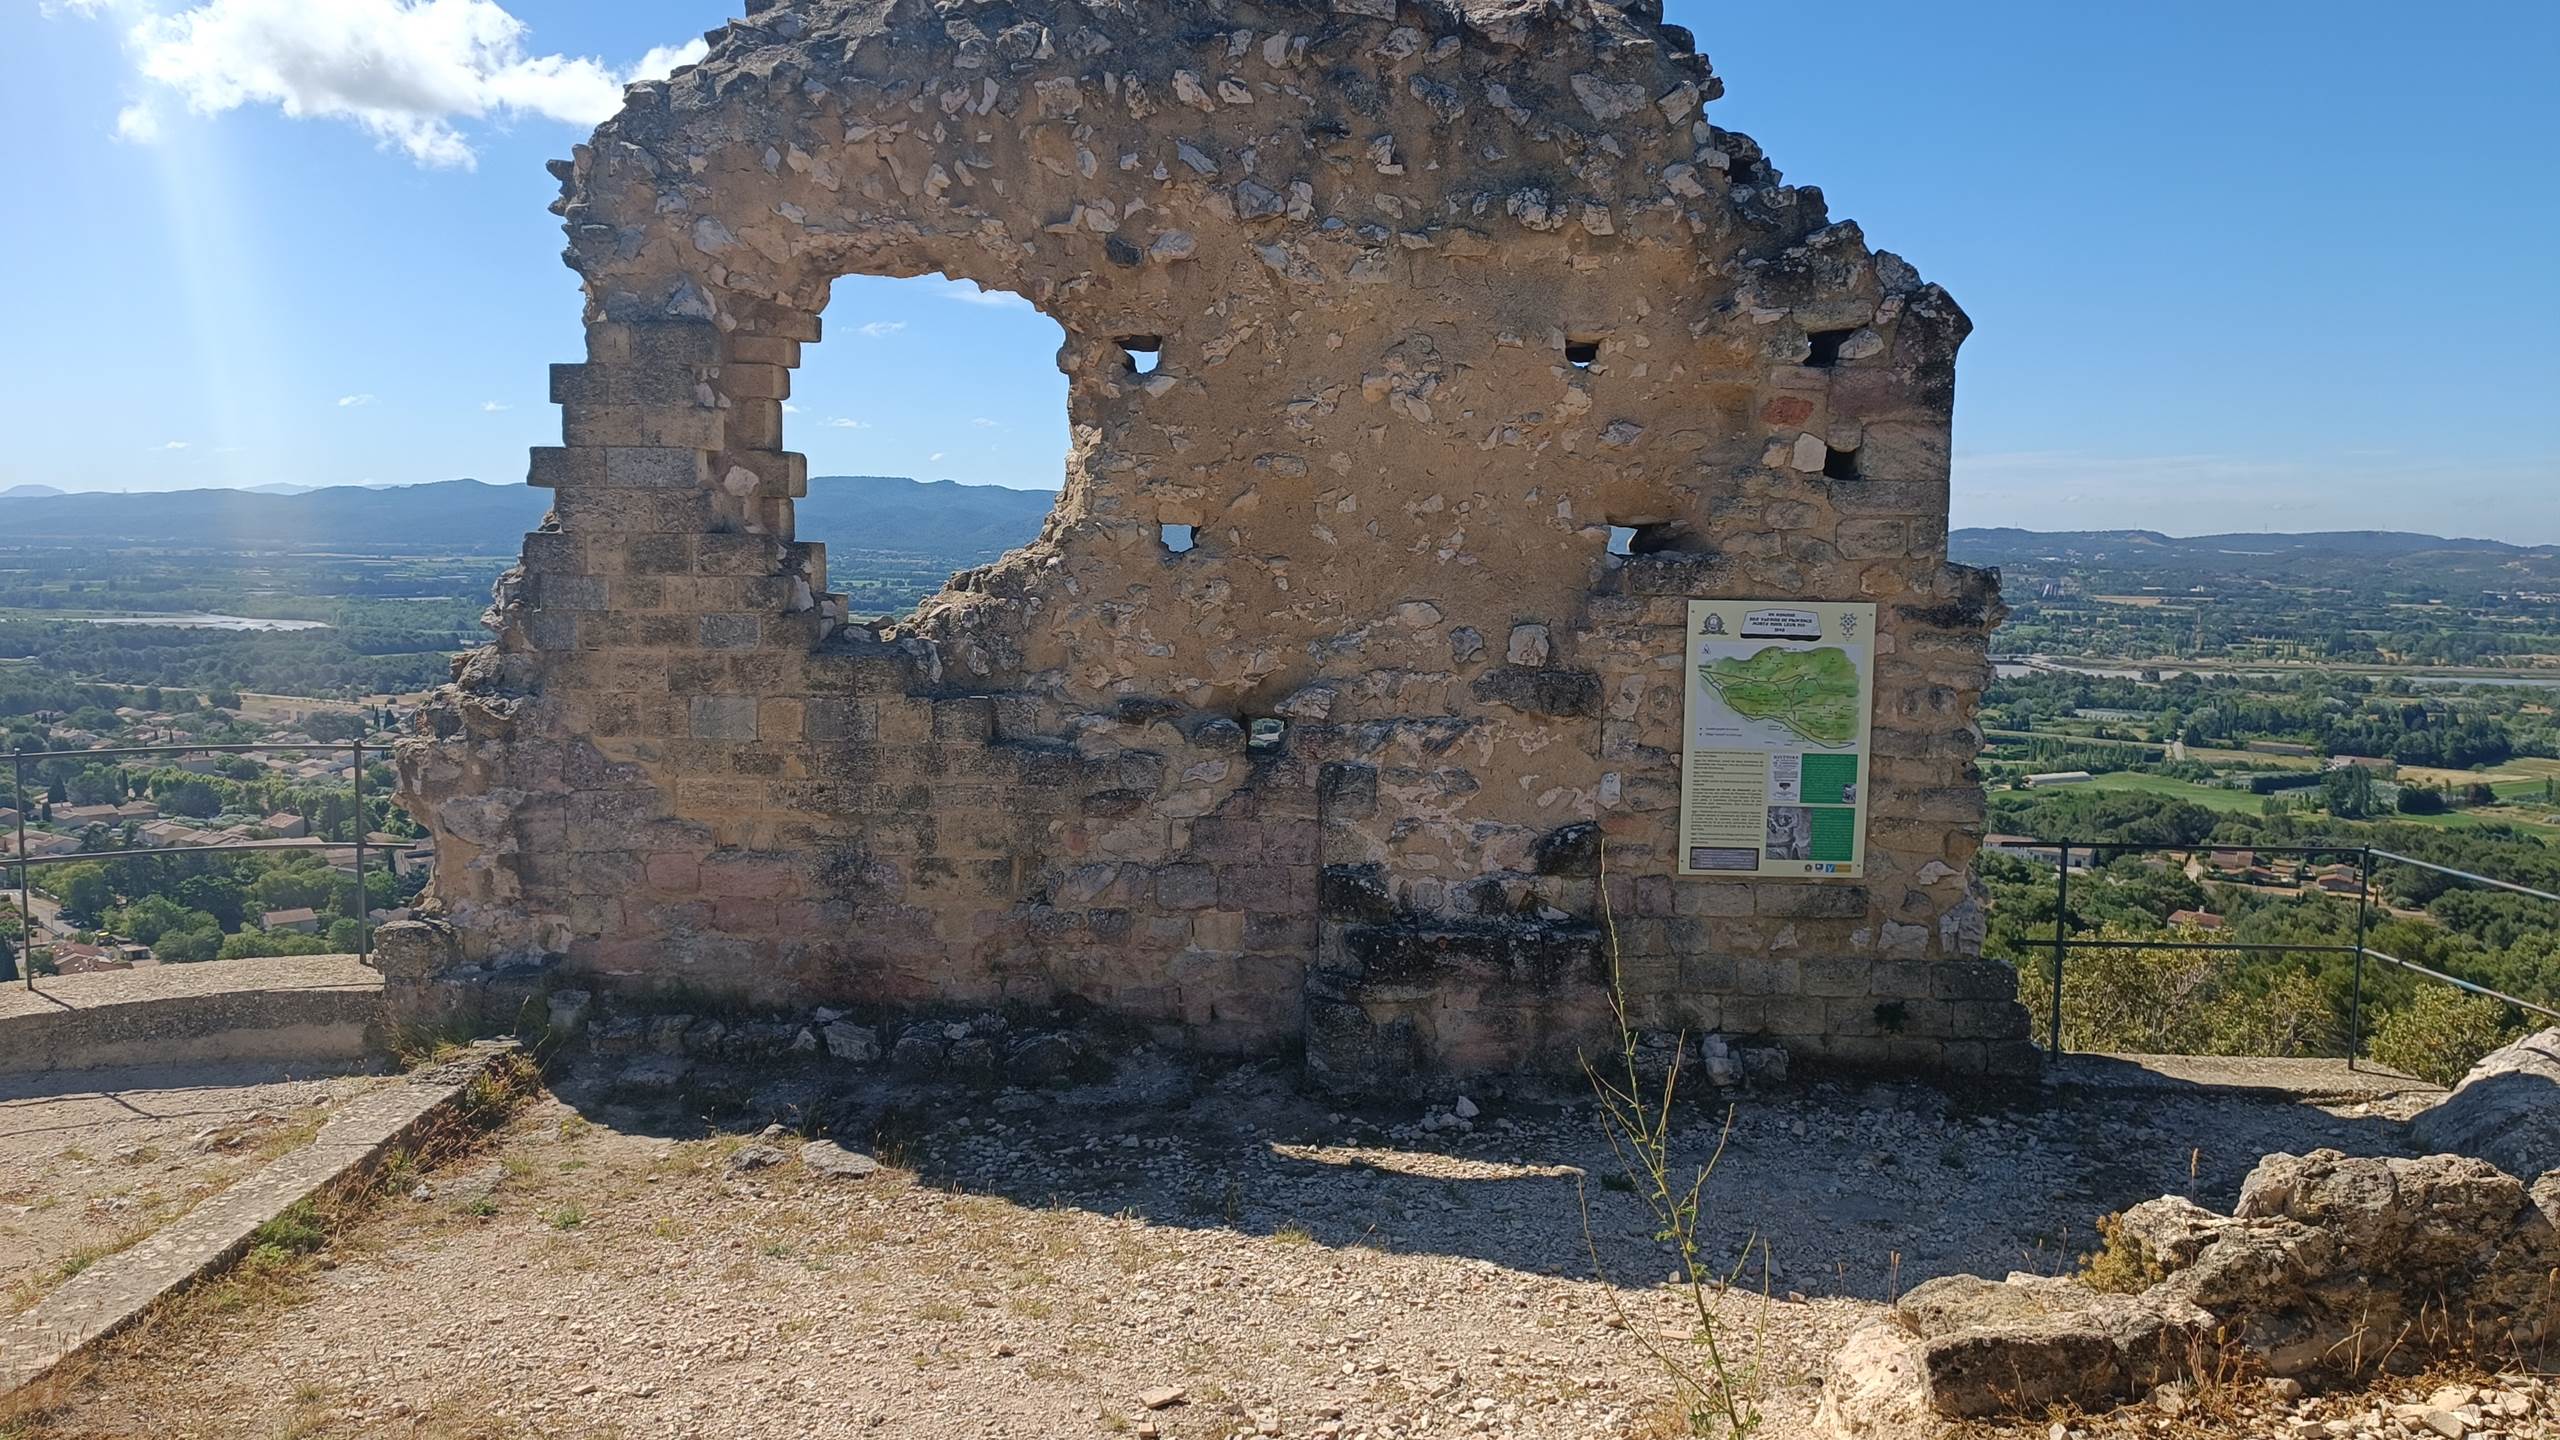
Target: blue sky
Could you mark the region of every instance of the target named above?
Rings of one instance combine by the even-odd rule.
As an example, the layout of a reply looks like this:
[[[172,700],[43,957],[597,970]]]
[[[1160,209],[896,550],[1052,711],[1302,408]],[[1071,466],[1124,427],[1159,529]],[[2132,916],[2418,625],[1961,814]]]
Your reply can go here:
[[[1841,0],[1816,8],[1669,0],[1728,82],[1714,119],[1758,136],[1783,170],[1953,291],[1979,324],[1960,373],[1957,523],[2193,530],[2386,527],[2560,542],[2560,163],[2560,5],[2478,0],[2421,8],[2362,0],[2158,0],[2139,6]],[[544,366],[579,356],[578,307],[542,162],[567,152],[623,78],[718,24],[734,5],[648,0],[0,0],[0,52],[22,58],[0,95],[0,151],[12,192],[0,261],[17,280],[0,383],[14,422],[0,481],[83,489],[521,479],[526,448],[556,438]],[[793,436],[819,473],[863,472],[1054,486],[1066,441],[1054,326],[1022,307],[979,303],[934,282],[850,281],[799,379]]]

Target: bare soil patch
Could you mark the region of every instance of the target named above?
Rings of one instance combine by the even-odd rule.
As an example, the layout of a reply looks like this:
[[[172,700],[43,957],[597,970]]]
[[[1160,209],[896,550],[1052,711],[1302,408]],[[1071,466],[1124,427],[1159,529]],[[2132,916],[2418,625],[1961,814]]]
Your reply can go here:
[[[1615,1170],[1589,1104],[1569,1087],[1471,1093],[1467,1123],[1447,1090],[1398,1113],[1345,1113],[1300,1093],[1277,1065],[1206,1074],[1142,1051],[1108,1084],[1043,1094],[933,1089],[840,1070],[735,1075],[593,1064],[526,1109],[494,1152],[437,1173],[333,1243],[323,1264],[273,1307],[202,1314],[121,1347],[54,1413],[21,1422],[24,1440],[117,1436],[1057,1436],[1547,1437],[1678,1434],[1644,1341],[1686,1343],[1668,1262],[1632,1198],[1604,1182]],[[2164,1191],[2227,1205],[2246,1169],[2270,1149],[2397,1153],[2399,1125],[2368,1107],[2328,1108],[2208,1089],[2038,1097],[2035,1109],[1918,1085],[1809,1084],[1703,1099],[1689,1122],[1689,1155],[1702,1159],[1733,1105],[1731,1142],[1710,1192],[1712,1242],[1745,1278],[1719,1309],[1775,1436],[1807,1432],[1825,1363],[1840,1337],[1918,1280],[1956,1271],[2063,1270],[2094,1245],[2094,1218]],[[876,1174],[828,1179],[800,1152],[818,1134],[883,1162]]]
[[[309,1140],[332,1110],[380,1081],[368,1075],[297,1075],[273,1064],[147,1068],[72,1075],[0,1077],[0,1315],[20,1313],[85,1265],[137,1242],[268,1160]]]

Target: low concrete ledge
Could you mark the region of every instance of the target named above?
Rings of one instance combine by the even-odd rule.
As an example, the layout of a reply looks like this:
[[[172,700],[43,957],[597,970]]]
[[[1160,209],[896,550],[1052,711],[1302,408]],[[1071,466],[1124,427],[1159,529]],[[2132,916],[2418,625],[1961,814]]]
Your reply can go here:
[[[45,1379],[60,1365],[134,1323],[168,1296],[225,1267],[244,1253],[258,1229],[301,1202],[368,1181],[391,1152],[422,1140],[455,1113],[475,1082],[518,1055],[513,1040],[476,1044],[468,1057],[433,1067],[360,1099],[329,1120],[308,1147],[280,1158],[229,1187],[150,1237],[81,1271],[23,1314],[0,1325],[0,1400],[8,1399]]]
[[[363,1060],[382,1017],[382,976],[349,955],[252,958],[39,979],[33,992],[20,983],[0,985],[0,1074],[80,1070],[134,1065],[258,1060],[342,1064]]]
[[[2046,1066],[2041,1082],[2048,1088],[2131,1095],[2192,1093],[2201,1090],[2258,1092],[2275,1099],[2317,1103],[2351,1104],[2443,1094],[2443,1087],[2365,1061],[2353,1065],[2342,1059],[2083,1053],[2069,1053]]]

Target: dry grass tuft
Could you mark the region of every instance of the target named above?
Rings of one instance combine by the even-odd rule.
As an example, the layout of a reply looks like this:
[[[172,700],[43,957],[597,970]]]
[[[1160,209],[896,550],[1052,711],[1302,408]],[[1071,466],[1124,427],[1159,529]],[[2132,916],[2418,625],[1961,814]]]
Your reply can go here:
[[[2078,1278],[2092,1289],[2111,1294],[2140,1294],[2169,1277],[2169,1270],[2146,1243],[2124,1232],[2121,1215],[2109,1214],[2095,1223],[2103,1244],[2098,1251],[2081,1256]]]

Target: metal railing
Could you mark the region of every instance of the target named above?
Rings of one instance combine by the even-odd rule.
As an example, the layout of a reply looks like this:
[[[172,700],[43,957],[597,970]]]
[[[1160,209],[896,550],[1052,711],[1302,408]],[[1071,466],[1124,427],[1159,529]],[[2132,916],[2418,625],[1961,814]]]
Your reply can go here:
[[[2063,1053],[2064,988],[2068,954],[2074,949],[2152,952],[2214,952],[2352,956],[2354,961],[2348,1020],[2347,1063],[2354,1070],[2364,1050],[2364,1004],[2367,962],[2377,962],[2560,1022],[2560,1011],[2375,949],[2370,944],[2374,919],[2375,862],[2404,865],[2453,879],[2560,904],[2560,895],[2366,845],[2252,846],[2171,845],[2129,842],[2034,841],[2031,853],[2054,850],[2057,870],[2056,907],[2049,976],[2048,1054],[2058,1060]],[[2357,862],[2356,938],[2354,944],[2258,943],[2199,940],[2154,941],[2085,939],[2072,935],[2069,897],[2073,854],[2085,853],[2094,865],[2105,857],[2141,854],[2211,855],[2228,851],[2245,851],[2254,857],[2289,857],[2301,862],[2320,857],[2353,856]],[[2010,854],[2029,847],[2011,846]]]
[[[388,753],[389,746],[356,739],[346,744],[352,785],[355,839],[351,842],[316,837],[236,841],[213,845],[147,847],[102,851],[72,851],[39,857],[27,854],[27,816],[33,805],[27,783],[29,763],[56,760],[96,761],[144,756],[170,755],[328,752],[342,747],[326,744],[177,744],[16,753],[12,755],[16,821],[16,853],[0,861],[0,867],[16,868],[21,937],[17,957],[25,988],[36,989],[35,951],[37,922],[32,903],[31,871],[44,866],[112,860],[177,856],[203,858],[281,850],[353,850],[359,961],[369,962],[372,924],[365,883],[369,820],[365,805],[365,755]]]

